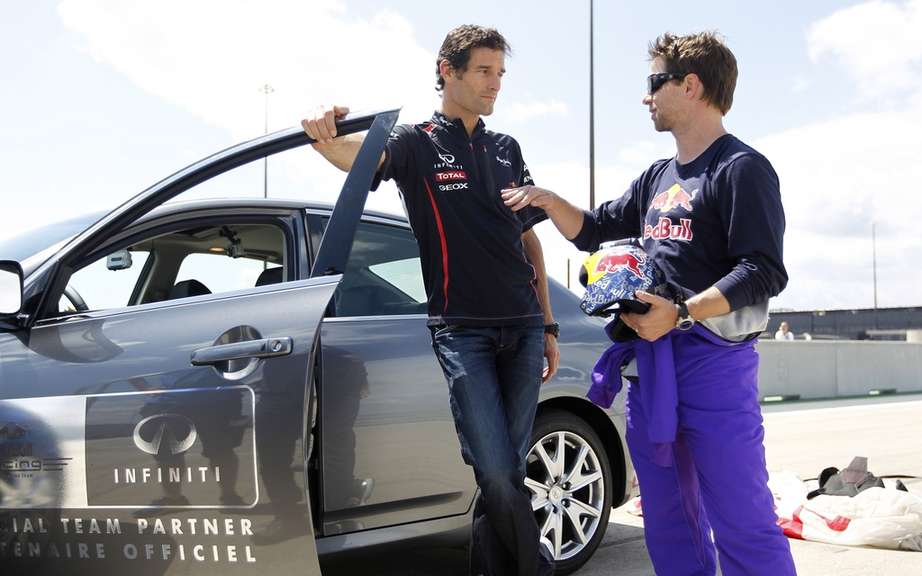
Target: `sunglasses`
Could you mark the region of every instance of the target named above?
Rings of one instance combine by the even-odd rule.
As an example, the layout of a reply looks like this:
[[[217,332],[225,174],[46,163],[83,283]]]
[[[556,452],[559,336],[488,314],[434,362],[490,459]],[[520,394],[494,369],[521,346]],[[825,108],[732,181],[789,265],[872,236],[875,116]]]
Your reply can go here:
[[[654,94],[667,82],[671,80],[682,80],[688,74],[678,73],[671,73],[665,72],[663,73],[656,73],[652,74],[647,77],[647,94],[652,96]]]

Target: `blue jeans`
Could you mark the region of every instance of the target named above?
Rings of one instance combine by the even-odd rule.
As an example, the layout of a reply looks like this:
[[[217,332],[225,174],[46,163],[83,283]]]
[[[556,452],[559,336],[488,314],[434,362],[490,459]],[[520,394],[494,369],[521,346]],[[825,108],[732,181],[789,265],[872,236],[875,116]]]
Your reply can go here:
[[[449,385],[451,407],[464,461],[473,467],[480,494],[474,509],[471,544],[471,574],[537,576],[553,573],[553,563],[546,548],[539,544],[539,532],[531,506],[530,492],[524,485],[526,458],[529,448],[544,364],[544,335],[542,326],[508,326],[486,327],[448,326],[433,330],[433,346]]]

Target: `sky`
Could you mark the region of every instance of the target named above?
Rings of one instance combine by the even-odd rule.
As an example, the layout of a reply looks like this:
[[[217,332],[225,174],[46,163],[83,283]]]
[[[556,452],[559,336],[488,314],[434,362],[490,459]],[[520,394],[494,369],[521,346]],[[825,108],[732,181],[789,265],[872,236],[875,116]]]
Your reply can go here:
[[[263,134],[267,108],[269,132],[294,126],[320,104],[338,103],[361,111],[402,106],[400,122],[414,123],[428,118],[439,103],[434,87],[435,56],[446,31],[462,23],[496,26],[513,45],[501,94],[487,126],[516,137],[537,184],[552,189],[581,207],[589,207],[589,2],[534,0],[444,2],[349,0],[39,0],[5,3],[0,26],[0,66],[5,80],[0,95],[1,239],[81,213],[112,208],[171,173],[216,151]],[[740,73],[733,107],[725,119],[726,129],[764,154],[778,172],[787,222],[784,259],[791,281],[771,305],[774,309],[866,308],[874,305],[872,224],[876,234],[877,301],[880,307],[922,305],[922,199],[922,42],[922,0],[830,1],[754,3],[708,0],[648,4],[600,0],[595,3],[596,202],[617,198],[652,161],[675,155],[673,137],[655,132],[641,101],[649,68],[646,45],[659,34],[718,30],[738,59]],[[269,159],[269,196],[334,201],[344,176],[306,147]],[[535,228],[543,242],[549,275],[578,289],[575,273],[585,256],[562,239],[548,221]],[[262,163],[209,182],[198,195],[262,195]],[[387,184],[369,197],[369,208],[402,213],[395,187]],[[259,91],[267,83],[275,89],[268,97]]]

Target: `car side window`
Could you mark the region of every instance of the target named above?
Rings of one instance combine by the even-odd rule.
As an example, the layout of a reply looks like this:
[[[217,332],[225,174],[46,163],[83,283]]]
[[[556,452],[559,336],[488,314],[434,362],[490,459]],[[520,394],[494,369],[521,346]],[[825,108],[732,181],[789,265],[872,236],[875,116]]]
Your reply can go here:
[[[416,241],[410,230],[400,227],[370,222],[361,222],[358,227],[353,246],[342,281],[334,297],[334,310],[337,317],[405,315],[426,313],[426,298]]]
[[[186,256],[183,260],[176,278],[174,285],[183,283],[196,282],[206,287],[210,293],[217,293],[237,290],[254,287],[259,278],[274,275],[280,276],[282,271],[280,265],[268,265],[261,260],[250,258],[230,258],[225,255],[210,253],[193,253]]]
[[[59,314],[116,308],[250,288],[285,281],[284,272],[287,260],[285,234],[278,225],[266,223],[229,223],[196,224],[153,237],[134,241],[130,246],[113,252],[79,269],[71,275],[58,306]]]
[[[147,250],[124,250],[119,253],[108,255],[79,270],[72,275],[65,291],[59,301],[58,311],[62,313],[67,313],[91,309],[95,310],[128,306],[131,296],[150,255]]]

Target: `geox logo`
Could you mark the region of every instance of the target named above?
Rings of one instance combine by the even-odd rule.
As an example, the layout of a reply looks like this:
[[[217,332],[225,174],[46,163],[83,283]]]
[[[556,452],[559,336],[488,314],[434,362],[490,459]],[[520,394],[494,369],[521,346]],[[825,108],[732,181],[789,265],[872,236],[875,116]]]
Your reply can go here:
[[[439,190],[445,192],[443,191],[465,190],[469,189],[469,182],[455,182],[457,183],[446,184],[438,186]]]

